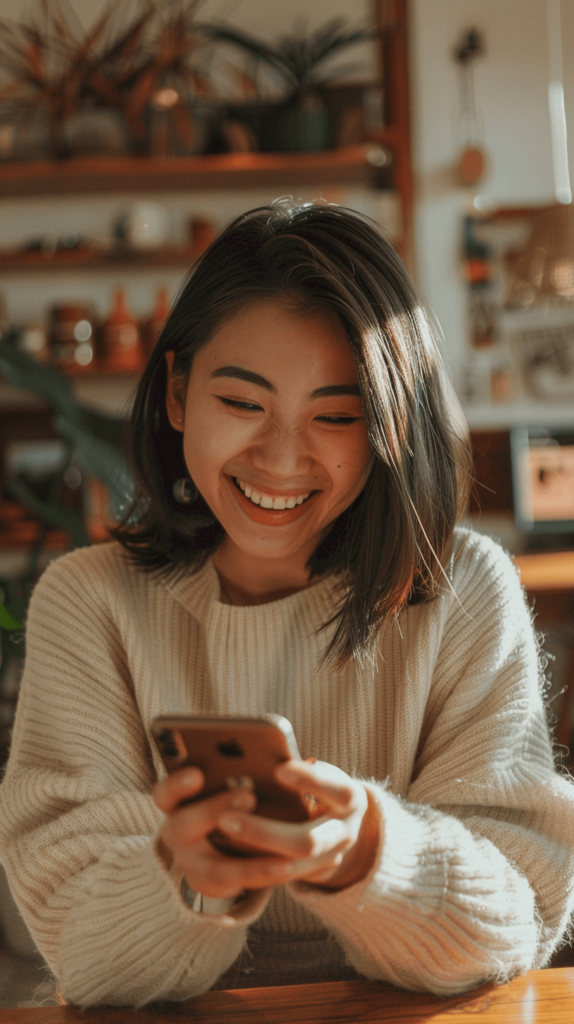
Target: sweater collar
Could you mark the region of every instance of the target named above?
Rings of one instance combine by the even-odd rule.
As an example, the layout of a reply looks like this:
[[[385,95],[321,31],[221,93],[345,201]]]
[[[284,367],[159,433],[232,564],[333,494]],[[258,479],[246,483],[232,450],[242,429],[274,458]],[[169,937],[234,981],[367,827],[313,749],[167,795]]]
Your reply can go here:
[[[220,601],[220,582],[212,560],[208,558],[205,563],[198,571],[192,572],[188,570],[166,580],[164,584],[175,600],[200,622],[205,623],[212,612],[215,611],[238,620],[257,619],[265,620],[269,615],[284,614],[289,615],[300,608],[304,608],[314,623],[321,624],[331,617],[344,593],[339,577],[329,576],[308,587],[289,596],[278,600],[257,605],[239,606],[225,604]]]

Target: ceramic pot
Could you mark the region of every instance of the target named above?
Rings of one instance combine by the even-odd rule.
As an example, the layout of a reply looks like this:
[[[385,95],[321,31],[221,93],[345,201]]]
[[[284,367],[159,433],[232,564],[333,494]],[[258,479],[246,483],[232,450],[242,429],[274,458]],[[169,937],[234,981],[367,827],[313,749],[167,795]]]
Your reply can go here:
[[[331,143],[332,130],[331,121],[327,111],[321,108],[311,109],[289,104],[270,107],[261,118],[260,140],[262,150],[267,152],[310,151],[318,151],[328,149]]]

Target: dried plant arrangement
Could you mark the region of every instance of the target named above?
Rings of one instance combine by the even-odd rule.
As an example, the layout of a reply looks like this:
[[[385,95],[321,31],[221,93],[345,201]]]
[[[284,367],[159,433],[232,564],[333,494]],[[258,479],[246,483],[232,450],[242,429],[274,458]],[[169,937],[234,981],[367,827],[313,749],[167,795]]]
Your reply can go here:
[[[190,100],[203,99],[212,95],[207,75],[199,70],[196,59],[206,40],[194,20],[201,0],[164,0],[151,6],[148,2],[143,14],[123,33],[110,40],[86,75],[88,92],[98,103],[120,110],[127,124],[133,150],[146,153],[153,144],[153,112],[164,116],[165,140],[159,144],[164,156],[169,149],[169,135],[185,149],[193,149],[196,131]]]
[[[22,136],[31,131],[36,115],[46,120],[48,149],[51,155],[60,156],[62,127],[81,107],[85,65],[110,19],[111,9],[106,11],[89,33],[83,33],[70,5],[64,0],[63,4],[40,0],[26,24],[0,20],[0,64],[4,85],[0,92],[0,100],[7,109],[7,115],[18,119]]]
[[[0,22],[0,73],[4,81],[0,89],[0,102],[6,111],[4,119],[15,118],[22,138],[39,123],[45,128],[44,154],[59,158],[72,155],[74,148],[69,125],[91,113],[105,111],[115,117],[127,151],[144,154],[153,149],[153,112],[159,113],[164,129],[164,149],[193,149],[196,134],[192,106],[194,99],[211,94],[207,76],[198,69],[197,55],[206,42],[194,21],[200,0],[119,0],[111,0],[90,30],[82,28],[68,0],[40,0],[25,23]]]

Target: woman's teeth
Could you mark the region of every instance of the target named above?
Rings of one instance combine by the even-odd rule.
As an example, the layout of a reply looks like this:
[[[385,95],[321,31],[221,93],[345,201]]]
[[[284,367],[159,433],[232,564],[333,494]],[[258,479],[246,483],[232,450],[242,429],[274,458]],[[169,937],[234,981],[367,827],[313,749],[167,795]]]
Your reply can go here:
[[[280,510],[291,509],[298,505],[302,504],[309,496],[311,492],[304,493],[298,496],[280,497],[272,497],[268,495],[261,494],[240,480],[236,479],[236,483],[245,495],[248,498],[255,504],[267,509]]]

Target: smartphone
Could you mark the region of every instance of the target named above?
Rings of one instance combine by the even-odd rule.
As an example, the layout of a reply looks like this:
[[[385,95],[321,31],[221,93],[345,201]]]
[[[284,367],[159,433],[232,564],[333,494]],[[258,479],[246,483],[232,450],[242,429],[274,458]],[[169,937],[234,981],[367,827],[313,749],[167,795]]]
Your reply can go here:
[[[152,734],[168,773],[186,765],[199,767],[206,778],[202,792],[185,803],[192,802],[229,789],[245,786],[253,790],[258,798],[254,813],[268,818],[296,822],[308,820],[321,814],[316,798],[284,787],[274,779],[273,771],[281,762],[300,756],[291,723],[284,717],[270,713],[252,718],[211,718],[176,716],[158,717],[152,724]],[[254,853],[253,848],[216,830],[208,836],[217,849],[234,856],[247,856]]]

